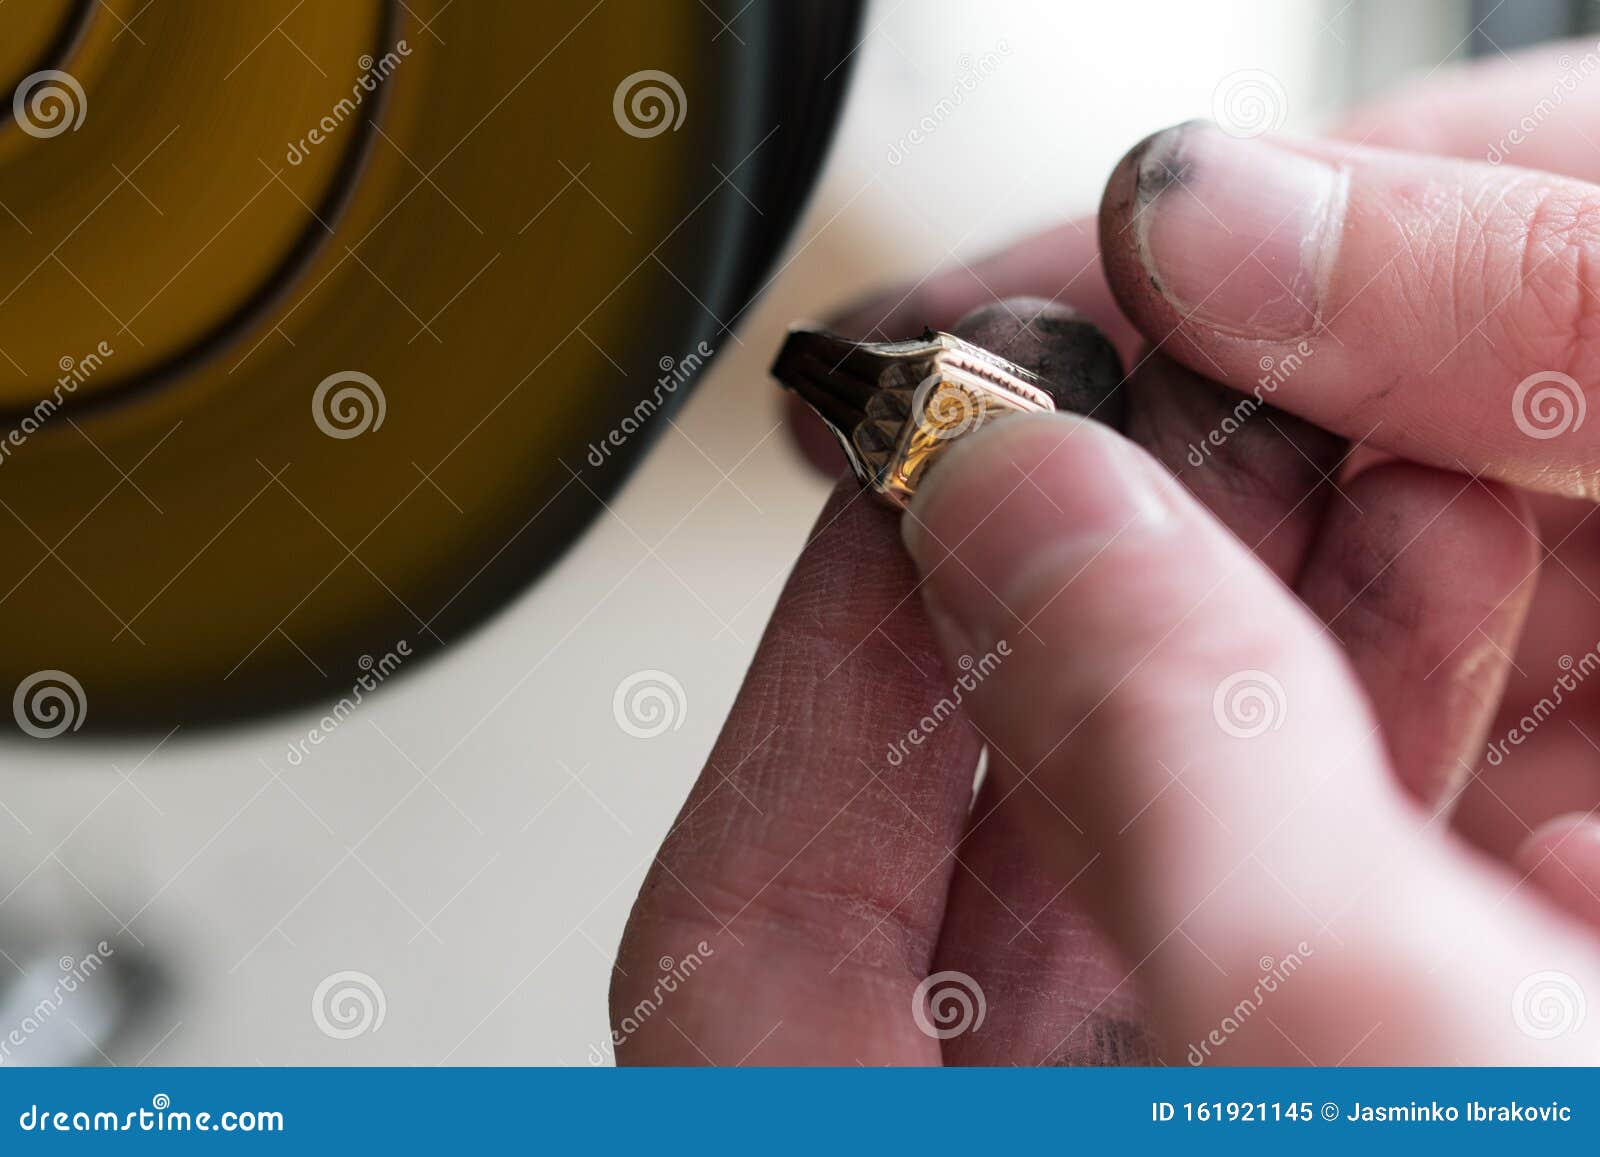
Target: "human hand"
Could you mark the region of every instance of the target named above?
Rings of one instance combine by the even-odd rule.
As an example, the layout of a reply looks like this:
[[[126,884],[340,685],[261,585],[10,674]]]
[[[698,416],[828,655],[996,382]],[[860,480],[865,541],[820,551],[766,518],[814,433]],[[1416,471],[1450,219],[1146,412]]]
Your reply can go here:
[[[1470,757],[1448,819],[1472,844],[1501,859],[1517,859],[1541,828],[1563,816],[1588,814],[1600,798],[1600,691],[1565,687],[1571,668],[1592,668],[1600,632],[1600,546],[1589,498],[1593,490],[1595,421],[1558,433],[1578,418],[1575,394],[1550,371],[1592,384],[1594,310],[1592,201],[1600,167],[1592,126],[1600,88],[1588,83],[1600,52],[1591,42],[1572,42],[1430,75],[1418,84],[1358,110],[1338,125],[1321,154],[1368,175],[1355,190],[1354,242],[1336,271],[1311,358],[1299,355],[1299,339],[1270,341],[1261,333],[1223,335],[1202,320],[1221,297],[1192,319],[1151,287],[1138,256],[1141,229],[1128,229],[1131,167],[1122,165],[1106,202],[1113,241],[1103,265],[1095,220],[1070,222],[970,266],[962,265],[864,304],[839,322],[843,330],[877,338],[941,326],[997,296],[1024,294],[1072,303],[1115,341],[1139,377],[1164,374],[1161,355],[1144,364],[1145,343],[1242,392],[1272,380],[1268,402],[1336,429],[1360,445],[1363,464],[1378,446],[1459,472],[1497,477],[1539,489],[1523,518],[1541,537],[1541,565],[1524,576],[1534,595],[1499,711],[1485,738],[1493,750]],[[1281,302],[1285,291],[1255,259],[1224,280],[1254,244],[1228,235],[1195,198],[1174,195],[1168,206],[1189,211],[1194,232],[1183,239],[1182,251],[1215,258],[1218,287],[1251,292],[1251,279]],[[793,427],[817,460],[828,458],[813,418],[796,410]],[[1182,449],[1165,460],[1192,489],[1203,488],[1205,472]],[[1560,845],[1559,856],[1584,855],[1592,835]],[[1560,869],[1573,903],[1592,899]],[[1258,233],[1284,222],[1259,221],[1245,227]],[[1558,698],[1560,719],[1541,725]],[[1203,267],[1186,272],[1209,285]]]
[[[1546,457],[1550,440],[1496,433],[1487,402],[1509,423],[1509,385],[1496,395],[1475,336],[1506,320],[1503,338],[1534,360],[1583,335],[1527,320],[1556,290],[1526,275],[1504,283],[1530,297],[1484,295],[1517,230],[1501,217],[1451,237],[1438,225],[1513,206],[1528,174],[1394,171],[1436,162],[1334,150],[1349,179],[1337,257],[1307,281],[1262,264],[1279,224],[1251,208],[1209,249],[1197,234],[1213,139],[1190,127],[1146,145],[1114,178],[1103,221],[1111,280],[1127,313],[1177,358],[1244,389],[1295,353],[1272,399],[1366,443],[1447,466],[1380,464],[1333,489],[1347,447],[1267,409],[1211,444],[1237,401],[1160,356],[1143,359],[1129,387],[1130,431],[1210,509],[1171,485],[1142,452],[1094,425],[1063,419],[999,423],[942,462],[912,513],[910,542],[942,624],[947,659],[1007,651],[966,700],[991,751],[990,776],[968,820],[962,787],[973,749],[945,725],[889,780],[866,736],[952,690],[908,673],[928,655],[910,608],[881,605],[855,622],[835,606],[865,585],[895,581],[863,554],[892,552],[880,525],[840,515],[802,560],[712,766],[756,740],[738,769],[707,770],[643,897],[622,958],[649,971],[650,949],[700,929],[717,956],[627,1043],[626,1059],[917,1062],[942,1055],[911,1014],[923,975],[959,970],[986,994],[984,1025],[942,1042],[947,1061],[1141,1060],[1149,1056],[1246,1062],[1569,1060],[1594,1051],[1573,1015],[1546,1041],[1544,1014],[1594,988],[1592,935],[1546,909],[1536,890],[1468,855],[1440,830],[1488,731],[1531,591],[1536,554],[1520,497],[1473,474],[1589,494],[1595,453]],[[1569,823],[1526,841],[1523,870],[1593,919],[1594,829]],[[1255,236],[1211,274],[1192,262],[1152,287],[1140,255],[1152,256],[1170,227],[1185,259]],[[1135,176],[1155,148],[1183,175],[1140,203]],[[1381,269],[1352,265],[1375,227],[1399,222]],[[1429,367],[1404,359],[1449,320],[1462,329]],[[1457,391],[1420,437],[1412,423],[1441,379]],[[1205,322],[1192,303],[1250,305],[1245,324]],[[1152,1037],[1123,964],[1136,965],[1157,1031]],[[1544,181],[1535,210],[1589,187]],[[1239,691],[1257,693],[1264,716],[1229,715]],[[649,981],[618,981],[619,1020]],[[1442,309],[1477,290],[1485,313]],[[1496,201],[1466,180],[1510,181]],[[1285,318],[1309,320],[1304,333],[1266,332]],[[1274,179],[1254,154],[1252,193]],[[1348,303],[1317,297],[1355,286]]]

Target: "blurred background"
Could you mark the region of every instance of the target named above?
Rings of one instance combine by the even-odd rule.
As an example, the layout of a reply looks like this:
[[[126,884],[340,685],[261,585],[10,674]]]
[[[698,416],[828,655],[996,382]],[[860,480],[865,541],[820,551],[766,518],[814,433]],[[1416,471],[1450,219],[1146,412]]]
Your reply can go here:
[[[1215,110],[1222,93],[1264,92],[1291,131],[1315,131],[1342,107],[1400,78],[1586,27],[1590,4],[1351,0],[1129,0],[1113,5],[1035,0],[882,0],[867,7],[844,118],[815,194],[769,285],[618,497],[555,569],[462,643],[379,692],[312,749],[292,754],[328,707],[314,707],[231,731],[82,744],[9,742],[0,751],[0,1033],[26,1021],[60,976],[105,960],[0,1063],[231,1064],[608,1064],[606,1000],[614,949],[644,870],[708,752],[767,616],[829,484],[801,463],[782,425],[781,395],[764,373],[785,328],[880,287],[977,258],[1023,233],[1093,209],[1114,161],[1148,131]],[[627,724],[616,697],[642,681],[664,690],[659,718]],[[935,111],[966,75],[982,72],[948,116]]]

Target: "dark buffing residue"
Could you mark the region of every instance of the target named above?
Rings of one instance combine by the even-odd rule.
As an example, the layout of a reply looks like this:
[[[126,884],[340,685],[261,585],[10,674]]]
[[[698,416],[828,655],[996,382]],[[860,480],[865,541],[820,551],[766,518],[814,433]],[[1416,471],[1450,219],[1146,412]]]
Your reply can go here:
[[[954,326],[952,332],[1038,375],[1047,385],[1059,409],[1091,417],[1119,431],[1125,429],[1126,407],[1122,365],[1116,350],[1095,325],[1066,305],[1037,298],[1012,298],[975,309]]]

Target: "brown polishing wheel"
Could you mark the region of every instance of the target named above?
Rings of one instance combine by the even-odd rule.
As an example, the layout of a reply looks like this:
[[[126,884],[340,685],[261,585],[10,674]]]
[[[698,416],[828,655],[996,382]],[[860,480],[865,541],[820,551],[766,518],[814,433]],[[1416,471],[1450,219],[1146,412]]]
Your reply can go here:
[[[515,3],[84,0],[6,0],[0,17],[0,465],[0,695],[68,680],[86,701],[74,729],[166,731],[344,695],[370,664],[400,647],[420,657],[483,620],[568,545],[664,423],[629,421],[665,374],[687,378],[728,336],[795,216],[830,129],[855,32],[855,6],[664,4],[635,0]]]

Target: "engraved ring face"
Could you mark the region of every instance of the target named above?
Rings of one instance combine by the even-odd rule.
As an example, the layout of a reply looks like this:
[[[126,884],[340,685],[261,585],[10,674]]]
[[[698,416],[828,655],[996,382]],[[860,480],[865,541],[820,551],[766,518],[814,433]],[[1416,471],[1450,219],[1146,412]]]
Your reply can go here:
[[[792,330],[773,368],[774,376],[812,405],[839,440],[858,480],[897,506],[908,504],[926,470],[948,446],[993,418],[1006,413],[1054,411],[1058,408],[1049,386],[1038,377],[987,350],[945,333],[930,333],[917,342],[855,343],[820,330]]]

